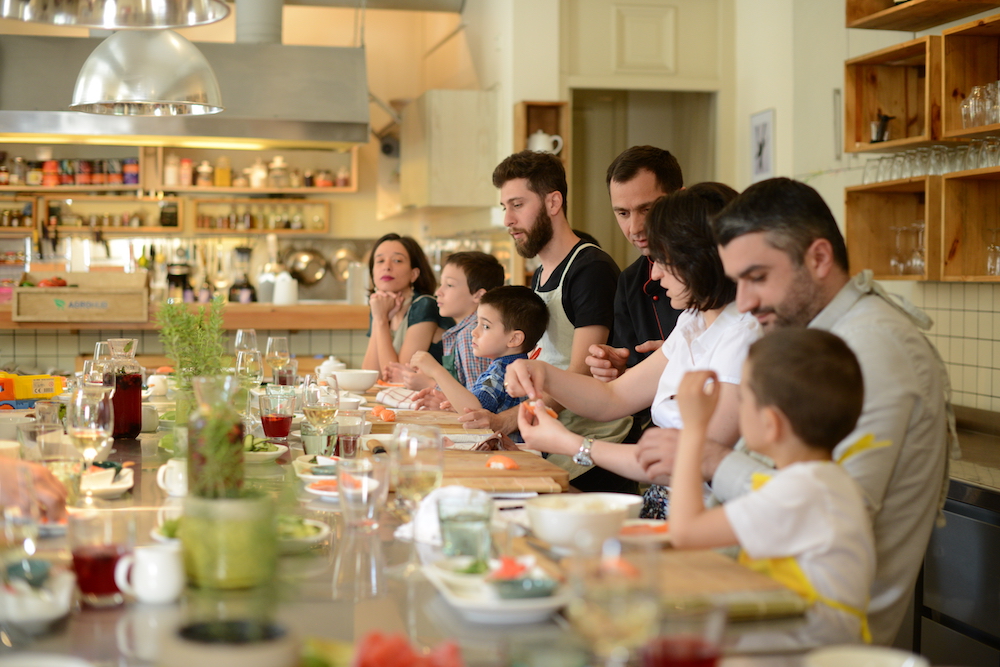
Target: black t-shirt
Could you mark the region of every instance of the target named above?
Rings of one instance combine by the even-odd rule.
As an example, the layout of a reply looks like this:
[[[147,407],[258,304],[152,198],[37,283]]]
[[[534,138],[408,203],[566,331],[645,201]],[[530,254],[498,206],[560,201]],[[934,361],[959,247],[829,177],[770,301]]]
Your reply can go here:
[[[617,284],[614,312],[615,318],[614,335],[611,339],[614,347],[629,349],[628,367],[632,367],[647,357],[651,353],[637,353],[634,347],[648,340],[665,340],[672,331],[681,312],[673,308],[665,291],[657,281],[650,278],[651,262],[643,255],[622,271]]]
[[[620,270],[612,258],[597,246],[590,246],[580,250],[563,281],[562,306],[568,318],[575,328],[596,325],[604,326],[613,331],[615,320],[615,293]],[[542,267],[536,269],[532,283],[535,292],[548,292],[557,288],[570,258],[578,247],[586,242],[581,239],[549,276],[545,284],[539,287],[539,283]]]

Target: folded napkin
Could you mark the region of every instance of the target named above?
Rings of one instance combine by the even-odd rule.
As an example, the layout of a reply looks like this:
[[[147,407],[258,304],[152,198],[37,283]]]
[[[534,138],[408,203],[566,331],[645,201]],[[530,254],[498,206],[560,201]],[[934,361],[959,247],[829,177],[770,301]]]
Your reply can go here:
[[[433,491],[420,502],[414,517],[417,527],[416,542],[438,546],[442,544],[437,508],[439,498],[447,497],[465,498],[470,500],[481,497],[490,497],[485,491],[457,486],[445,486]],[[394,533],[394,537],[401,540],[414,541],[414,520],[399,526]]]
[[[391,387],[378,391],[375,401],[388,407],[407,410],[413,410],[417,409],[414,400],[414,396],[419,392],[400,387]]]

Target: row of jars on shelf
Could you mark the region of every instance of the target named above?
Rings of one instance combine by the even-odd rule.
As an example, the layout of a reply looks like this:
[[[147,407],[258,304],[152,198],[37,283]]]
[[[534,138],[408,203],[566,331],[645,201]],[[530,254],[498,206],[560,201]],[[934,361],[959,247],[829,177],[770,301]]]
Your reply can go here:
[[[48,214],[48,226],[93,227],[137,227],[152,226],[175,227],[179,224],[178,206],[176,202],[162,200],[159,204],[159,209],[157,213],[149,214],[140,210],[129,212],[76,213],[67,206],[54,203],[49,203]]]
[[[34,223],[33,218],[32,207],[29,202],[23,206],[14,208],[6,208],[0,211],[0,227],[6,228],[13,227],[31,227]]]
[[[252,166],[235,173],[227,156],[220,156],[213,166],[207,159],[195,166],[193,160],[168,153],[164,160],[163,187],[250,187],[259,189],[297,187],[347,187],[350,182],[350,171],[342,166],[334,175],[332,171],[324,169],[315,171],[307,170],[301,172],[296,168],[290,169],[282,156],[276,156],[273,161],[267,164],[259,157]]]
[[[290,211],[287,206],[273,207],[269,206],[261,207],[255,206],[231,206],[228,213],[210,214],[200,214],[196,216],[196,224],[198,228],[207,229],[254,230],[322,230],[326,227],[322,216],[317,214],[310,217],[304,214],[301,206],[293,206]]]
[[[865,165],[862,182],[868,184],[931,175],[941,175],[952,172],[965,170],[1000,166],[1000,138],[990,138],[982,140],[974,140],[966,144],[951,146],[938,146],[921,148],[885,155],[877,159],[869,159]]]
[[[74,159],[30,161],[18,156],[13,158],[11,166],[0,164],[0,185],[17,185],[50,187],[55,186],[80,185],[139,185],[139,164],[137,158],[114,158],[90,160]]]
[[[984,85],[974,86],[969,96],[962,101],[960,107],[963,129],[967,129],[1000,123],[1000,81],[995,81]]]

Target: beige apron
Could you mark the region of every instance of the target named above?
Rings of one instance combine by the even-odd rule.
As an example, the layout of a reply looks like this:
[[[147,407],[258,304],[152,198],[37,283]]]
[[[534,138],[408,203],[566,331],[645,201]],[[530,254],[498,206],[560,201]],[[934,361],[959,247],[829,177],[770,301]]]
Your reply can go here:
[[[562,306],[563,281],[580,251],[588,247],[598,247],[590,243],[579,245],[570,257],[555,289],[547,292],[538,291],[541,285],[534,286],[534,291],[546,304],[549,314],[549,322],[546,330],[538,344],[541,349],[538,359],[564,370],[570,365],[575,327],[566,314]],[[607,442],[622,442],[630,430],[633,418],[630,416],[609,422],[596,421],[578,415],[568,410],[563,410],[559,417],[560,422],[571,432]],[[571,456],[552,454],[547,459],[568,471],[572,479],[593,468],[574,463]]]

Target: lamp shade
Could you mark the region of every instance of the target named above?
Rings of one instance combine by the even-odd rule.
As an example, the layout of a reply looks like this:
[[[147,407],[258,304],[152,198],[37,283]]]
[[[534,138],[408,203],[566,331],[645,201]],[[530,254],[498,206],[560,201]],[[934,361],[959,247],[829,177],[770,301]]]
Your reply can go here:
[[[229,6],[220,0],[1,0],[0,5],[0,18],[11,19],[55,25],[102,29],[151,29],[189,27],[209,24],[224,19],[229,13]]]
[[[149,31],[119,31],[103,41],[86,60],[77,78],[70,109],[94,114],[138,116],[164,116],[213,114],[223,110],[218,82],[206,58],[190,41],[170,30]]]

